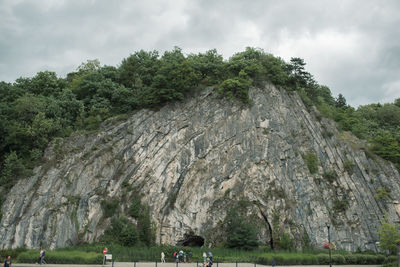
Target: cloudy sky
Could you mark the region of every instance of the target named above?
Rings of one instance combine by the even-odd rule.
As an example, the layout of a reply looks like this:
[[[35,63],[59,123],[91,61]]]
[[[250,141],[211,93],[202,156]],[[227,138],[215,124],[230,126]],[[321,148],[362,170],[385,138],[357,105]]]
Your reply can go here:
[[[376,102],[392,102],[400,96],[400,1],[396,0],[313,0],[253,0],[249,1],[229,0],[143,0],[138,1],[124,0],[117,1],[101,0],[42,0],[38,1],[0,0],[0,80],[10,82],[21,76],[30,77],[43,70],[51,70],[63,77],[67,73],[75,70],[79,64],[89,59],[99,59],[102,64],[118,66],[123,58],[140,49],[164,51],[179,46],[186,54],[202,52],[215,48],[226,58],[248,46],[257,47],[288,60],[292,57],[300,57],[306,60],[308,70],[320,84],[329,85],[335,97],[341,92],[352,106],[356,106]]]

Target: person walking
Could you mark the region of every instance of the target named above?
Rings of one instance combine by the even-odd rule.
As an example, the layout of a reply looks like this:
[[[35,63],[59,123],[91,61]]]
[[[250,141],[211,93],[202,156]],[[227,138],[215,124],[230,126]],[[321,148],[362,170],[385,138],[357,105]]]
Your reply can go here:
[[[42,248],[40,251],[39,257],[37,263],[40,264],[41,264],[41,261],[43,250]]]
[[[45,264],[46,263],[45,260],[45,249],[43,249],[41,255],[41,263],[39,264]]]
[[[165,263],[165,256],[164,252],[161,252],[161,263]]]
[[[209,261],[211,262],[212,265],[213,260],[213,256],[211,252],[208,252],[209,257]]]
[[[204,251],[202,257],[203,255],[203,262],[205,263],[207,259],[206,251],[205,253]]]
[[[7,256],[9,257],[4,261],[3,267],[11,267],[12,265],[11,256]]]

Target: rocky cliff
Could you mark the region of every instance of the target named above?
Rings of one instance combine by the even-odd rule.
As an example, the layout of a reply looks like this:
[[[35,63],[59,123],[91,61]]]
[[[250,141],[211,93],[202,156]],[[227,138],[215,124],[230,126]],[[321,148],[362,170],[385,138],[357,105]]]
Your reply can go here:
[[[97,241],[111,221],[103,215],[102,201],[117,200],[116,213],[125,211],[131,205],[128,200],[140,192],[141,202],[149,204],[151,217],[156,225],[157,243],[183,244],[189,239],[204,240],[208,245],[218,242],[218,230],[229,207],[241,200],[245,201],[248,215],[253,216],[260,232],[259,237],[262,242],[273,245],[280,233],[287,232],[301,247],[306,241],[319,247],[328,240],[326,223],[331,225],[332,240],[337,247],[354,251],[358,248],[375,250],[380,219],[387,213],[393,219],[397,217],[392,202],[400,197],[400,175],[393,165],[369,154],[365,144],[347,133],[338,132],[334,123],[319,116],[317,111],[308,112],[297,94],[284,91],[267,84],[264,88],[250,90],[251,106],[217,97],[212,89],[206,89],[197,95],[182,102],[167,105],[159,110],[142,110],[122,121],[116,119],[105,122],[97,133],[75,134],[67,139],[56,139],[46,151],[43,164],[35,169],[33,176],[18,183],[12,190],[2,208],[4,213],[0,228],[0,248],[25,246],[35,248],[41,245],[52,248],[74,244],[79,241]]]

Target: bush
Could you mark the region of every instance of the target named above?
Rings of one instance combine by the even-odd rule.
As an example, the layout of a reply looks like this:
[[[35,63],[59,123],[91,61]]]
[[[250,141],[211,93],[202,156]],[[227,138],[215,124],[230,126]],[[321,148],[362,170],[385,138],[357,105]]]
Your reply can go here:
[[[132,217],[137,219],[139,217],[140,213],[142,207],[140,199],[134,199],[129,209],[129,215]]]
[[[289,234],[284,232],[283,232],[280,239],[280,245],[281,249],[285,250],[289,250],[294,249],[294,245],[292,240],[291,239]]]
[[[343,199],[341,200],[337,198],[333,200],[333,210],[336,212],[345,212],[349,206],[349,203],[347,199]]]
[[[61,251],[46,251],[45,257],[46,263],[57,264],[101,264],[103,260],[103,255],[100,253],[91,252],[75,251],[65,251],[59,250]],[[36,263],[38,260],[39,251],[35,250],[31,250],[24,252],[20,253],[17,258],[17,261],[21,263]]]
[[[328,182],[332,183],[337,179],[337,175],[335,171],[331,170],[327,170],[329,171],[324,172],[323,176],[325,180],[326,179]]]
[[[345,263],[345,259],[343,255],[332,255],[332,263],[337,264],[343,264]]]
[[[318,158],[316,154],[314,153],[308,153],[304,155],[303,154],[303,159],[304,159],[309,170],[311,174],[317,173],[318,169]]]
[[[112,216],[113,216],[118,206],[119,202],[119,201],[115,199],[110,201],[105,200],[101,201],[101,205],[103,209],[104,213],[104,215],[107,219],[108,218]]]
[[[344,169],[350,174],[354,173],[353,172],[353,169],[355,166],[354,162],[353,162],[349,160],[345,160],[344,163]]]
[[[16,259],[19,254],[26,251],[26,248],[16,248],[18,249],[14,249],[0,250],[0,258],[3,259],[8,258],[6,257],[11,256],[12,259]]]

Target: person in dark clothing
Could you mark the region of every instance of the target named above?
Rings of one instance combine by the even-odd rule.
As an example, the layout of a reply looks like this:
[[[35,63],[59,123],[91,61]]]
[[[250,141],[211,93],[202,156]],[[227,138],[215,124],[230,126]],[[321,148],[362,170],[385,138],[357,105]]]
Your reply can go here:
[[[3,267],[11,267],[12,265],[11,256],[7,256],[9,257],[4,261]]]

